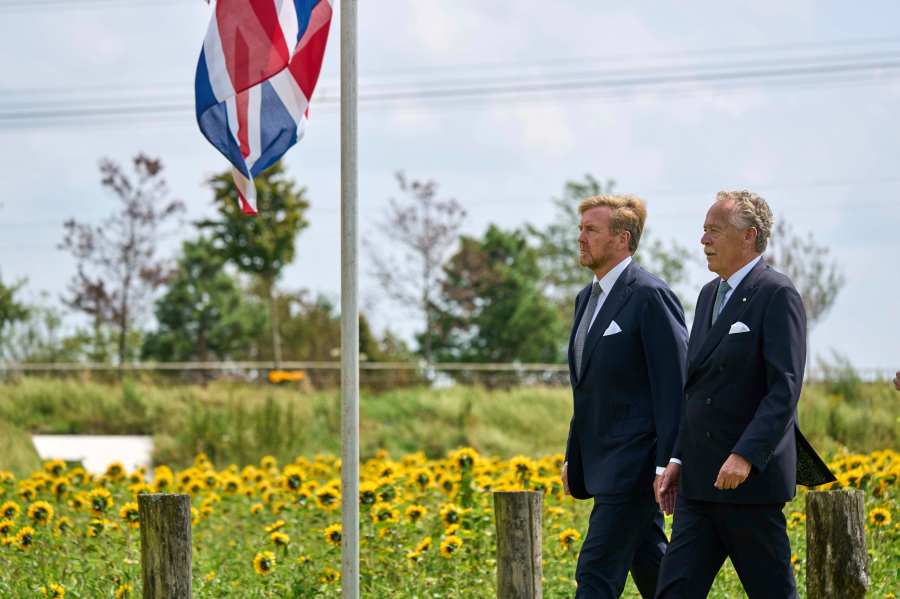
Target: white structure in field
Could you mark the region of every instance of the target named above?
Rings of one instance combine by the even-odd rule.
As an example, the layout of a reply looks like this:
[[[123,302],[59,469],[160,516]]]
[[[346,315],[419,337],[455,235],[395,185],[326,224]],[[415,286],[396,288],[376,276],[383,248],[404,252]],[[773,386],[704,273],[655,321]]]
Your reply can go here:
[[[91,473],[102,474],[111,463],[120,462],[130,472],[141,466],[150,469],[153,444],[151,436],[107,435],[32,435],[33,442],[41,460],[58,459],[69,461],[80,461],[85,469]]]

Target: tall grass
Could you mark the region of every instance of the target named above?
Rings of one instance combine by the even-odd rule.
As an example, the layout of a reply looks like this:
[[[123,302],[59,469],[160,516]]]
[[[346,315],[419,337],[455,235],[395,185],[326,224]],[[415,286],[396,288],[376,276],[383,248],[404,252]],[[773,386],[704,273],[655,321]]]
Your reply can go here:
[[[146,380],[128,379],[119,384],[28,377],[0,384],[0,419],[31,433],[153,434],[156,461],[187,466],[198,452],[204,451],[217,463],[250,463],[269,453],[283,460],[322,452],[340,453],[340,397],[337,391],[305,392],[292,388],[260,384],[217,382],[205,386],[159,385]],[[398,454],[420,451],[431,457],[443,455],[451,448],[469,444],[484,453],[506,457],[518,454],[541,455],[563,452],[571,413],[571,393],[567,388],[527,387],[497,390],[461,386],[444,389],[405,388],[381,393],[362,392],[360,410],[361,453],[366,459],[382,448]],[[800,426],[816,448],[829,455],[844,448],[860,452],[899,447],[900,429],[897,406],[900,398],[888,384],[854,382],[851,386],[822,383],[806,385],[799,409]]]

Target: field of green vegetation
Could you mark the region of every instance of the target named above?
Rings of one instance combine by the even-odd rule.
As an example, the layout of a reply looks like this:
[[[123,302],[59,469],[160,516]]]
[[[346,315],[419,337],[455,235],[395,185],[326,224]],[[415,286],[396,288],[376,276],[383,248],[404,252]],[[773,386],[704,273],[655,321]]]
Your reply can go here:
[[[25,432],[51,434],[153,434],[156,462],[178,467],[189,465],[198,452],[205,452],[216,463],[255,463],[265,454],[287,461],[321,452],[340,453],[340,397],[338,391],[300,392],[296,387],[261,384],[213,383],[206,385],[160,385],[129,378],[119,385],[71,379],[23,378],[0,384],[0,420]],[[519,454],[541,456],[563,451],[572,410],[570,390],[563,387],[517,387],[506,390],[488,390],[476,387],[459,386],[443,389],[408,388],[378,393],[361,393],[361,455],[368,459],[380,448],[398,455],[420,451],[435,458],[458,446],[470,446],[485,454],[507,457]],[[819,452],[831,457],[843,450],[863,452],[900,447],[899,396],[888,383],[843,382],[807,384],[798,410],[801,428]],[[2,452],[0,459],[24,460],[22,465],[0,462],[0,467],[27,474],[34,465],[26,450]]]

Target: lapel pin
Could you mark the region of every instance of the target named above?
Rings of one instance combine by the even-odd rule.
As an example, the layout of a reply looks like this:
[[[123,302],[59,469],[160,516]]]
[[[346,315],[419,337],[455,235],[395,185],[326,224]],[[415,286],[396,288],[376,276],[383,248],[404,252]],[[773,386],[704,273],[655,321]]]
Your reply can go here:
[[[745,298],[744,296],[742,299],[743,302],[746,302],[747,300],[746,296]]]

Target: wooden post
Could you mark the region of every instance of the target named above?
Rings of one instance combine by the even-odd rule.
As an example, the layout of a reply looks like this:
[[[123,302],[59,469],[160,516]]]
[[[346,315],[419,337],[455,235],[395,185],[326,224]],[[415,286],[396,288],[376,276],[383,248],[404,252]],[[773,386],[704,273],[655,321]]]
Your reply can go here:
[[[493,492],[497,545],[497,599],[542,599],[542,556],[541,552],[542,534],[542,493],[531,491],[520,491],[516,492]]]
[[[868,564],[865,531],[864,491],[852,489],[828,491],[811,491],[807,494],[806,507],[807,562],[806,583],[808,597],[839,597],[843,599],[863,599],[869,585]]]
[[[192,592],[191,535],[191,510],[189,494],[141,494],[138,498],[140,521],[143,594],[143,599],[190,599]]]

